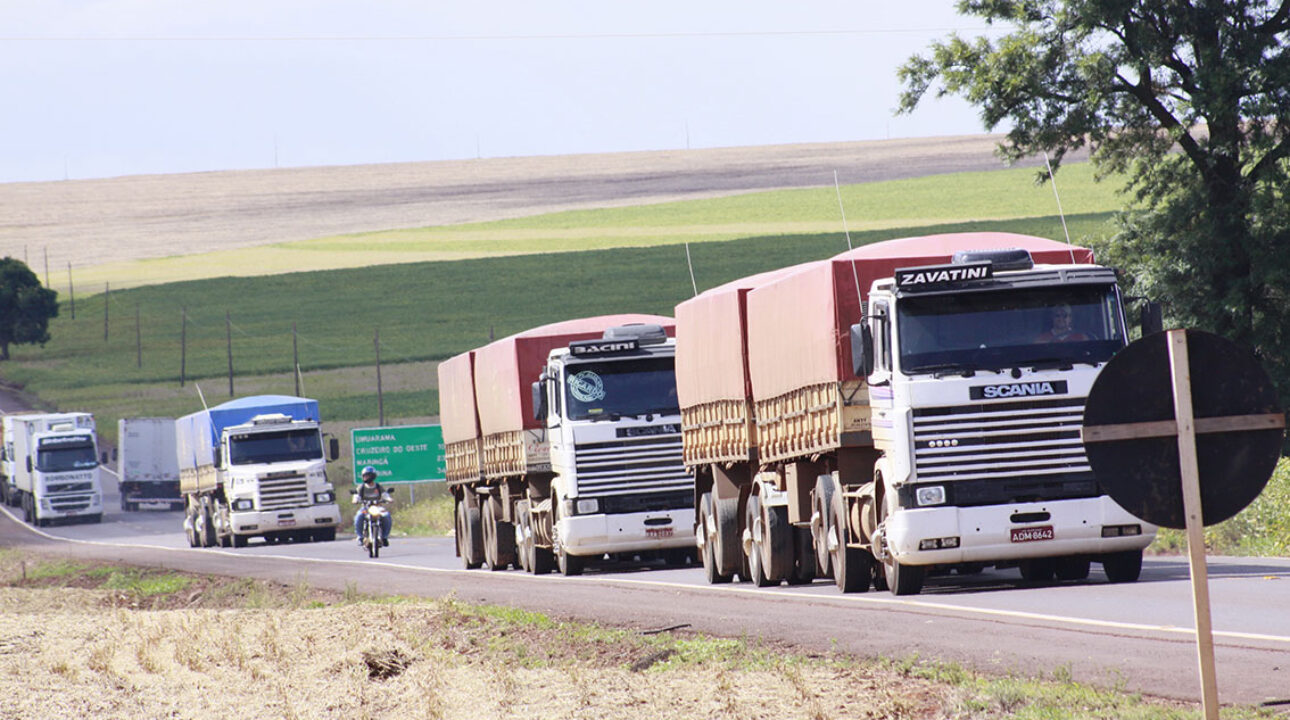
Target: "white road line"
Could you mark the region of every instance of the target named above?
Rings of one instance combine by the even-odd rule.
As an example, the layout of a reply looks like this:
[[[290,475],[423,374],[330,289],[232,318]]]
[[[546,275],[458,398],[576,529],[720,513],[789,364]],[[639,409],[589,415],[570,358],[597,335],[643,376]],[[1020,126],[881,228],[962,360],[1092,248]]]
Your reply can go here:
[[[765,598],[821,599],[831,603],[841,602],[895,608],[915,608],[970,615],[1016,619],[1124,631],[1149,632],[1195,637],[1195,629],[1187,627],[1123,622],[1010,610],[968,607],[930,601],[870,595],[842,594],[824,597],[733,586],[695,585],[665,581],[621,578],[567,577],[539,577],[525,572],[488,573],[488,578],[524,582],[580,582],[596,584],[622,584],[642,587],[725,594],[734,594]],[[125,543],[84,540],[55,536],[23,523],[6,507],[0,507],[0,511],[31,532],[47,539],[93,546],[159,550],[186,553],[218,554],[233,557],[249,557],[321,564],[367,566],[374,565],[424,573],[470,576],[480,576],[480,571],[461,568],[436,568],[370,559],[352,560],[319,558],[274,554],[249,554],[214,548],[178,548],[140,543]],[[1213,636],[1233,640],[1258,641],[1290,645],[1290,636],[1215,630]]]

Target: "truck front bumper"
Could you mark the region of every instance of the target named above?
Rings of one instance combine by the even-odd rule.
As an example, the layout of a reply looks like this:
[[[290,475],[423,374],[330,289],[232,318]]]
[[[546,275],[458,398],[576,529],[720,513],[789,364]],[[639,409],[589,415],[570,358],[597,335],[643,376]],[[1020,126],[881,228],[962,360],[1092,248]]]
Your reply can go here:
[[[103,514],[102,493],[97,491],[88,493],[75,493],[63,495],[46,495],[37,499],[35,503],[36,518],[44,520],[72,517],[99,515]]]
[[[338,505],[332,503],[269,511],[230,512],[230,522],[233,532],[238,535],[260,535],[273,532],[322,529],[339,527],[341,518]]]
[[[596,556],[608,553],[652,551],[695,547],[693,507],[658,511],[609,515],[599,514],[583,515],[561,518],[558,529],[561,542],[569,554],[579,556]]]
[[[1155,527],[1131,515],[1106,495],[1094,498],[973,507],[941,507],[905,509],[888,517],[886,528],[886,545],[900,563],[911,565],[922,565],[1008,561],[1021,559],[1070,555],[1092,555],[1145,548],[1155,538]],[[1104,527],[1110,534],[1136,525],[1141,534],[1104,536]],[[956,537],[956,547],[946,548],[944,540]]]

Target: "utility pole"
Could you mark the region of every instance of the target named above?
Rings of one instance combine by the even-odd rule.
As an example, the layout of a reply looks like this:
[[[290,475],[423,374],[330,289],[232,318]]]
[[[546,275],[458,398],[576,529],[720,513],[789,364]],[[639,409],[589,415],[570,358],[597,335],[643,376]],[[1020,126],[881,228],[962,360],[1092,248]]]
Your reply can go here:
[[[301,397],[301,389],[298,354],[298,340],[297,325],[294,321],[292,326],[293,340],[293,373],[295,381],[295,397]]]
[[[234,397],[233,360],[231,346],[231,317],[230,312],[226,309],[226,340],[228,367],[229,397]]]
[[[186,308],[181,308],[181,357],[180,380],[180,386],[183,387],[185,383],[186,365]]]
[[[375,332],[374,340],[376,363],[376,371],[378,398],[378,425],[384,427],[383,394],[381,372],[380,354],[379,327]]]

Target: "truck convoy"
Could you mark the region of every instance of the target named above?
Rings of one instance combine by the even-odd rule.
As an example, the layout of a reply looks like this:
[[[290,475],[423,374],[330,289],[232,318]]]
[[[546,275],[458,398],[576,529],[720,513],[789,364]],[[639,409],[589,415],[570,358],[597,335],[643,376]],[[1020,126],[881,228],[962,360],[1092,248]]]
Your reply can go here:
[[[185,510],[184,527],[190,547],[245,546],[250,537],[263,536],[267,542],[334,540],[340,515],[333,486],[325,474],[325,462],[337,458],[339,441],[331,439],[328,456],[324,458],[318,403],[310,399],[288,396],[267,395],[241,398],[175,420],[175,444]]]
[[[143,417],[139,418],[121,418],[118,422],[118,435],[119,455],[118,463],[120,506],[123,511],[135,511],[143,503],[163,503],[182,508],[184,501],[179,492],[179,469],[176,448],[175,422],[173,418]]]
[[[589,561],[607,554],[627,556],[657,554],[678,563],[694,551],[693,481],[682,464],[680,420],[673,367],[675,349],[670,318],[648,315],[612,315],[555,323],[507,337],[444,361],[438,371],[447,478],[455,497],[457,551],[465,567],[501,570],[514,565],[539,575],[557,568],[565,575],[578,575]]]
[[[918,594],[928,573],[1017,566],[1027,580],[1087,578],[1092,560],[1100,563],[1111,582],[1135,581],[1155,530],[1123,510],[1099,488],[1082,450],[1080,428],[1085,398],[1102,365],[1128,342],[1122,301],[1113,270],[1094,265],[1092,251],[1034,237],[1003,233],[965,233],[882,241],[820,261],[738,280],[706,292],[677,306],[677,383],[681,408],[685,464],[695,476],[696,540],[710,583],[729,582],[736,573],[760,585],[803,582],[829,574],[844,593],[887,588],[897,595]]]
[[[90,413],[37,413],[5,415],[0,423],[4,440],[3,457],[6,476],[6,495],[10,504],[21,507],[25,521],[37,526],[45,526],[56,520],[100,522],[103,514],[103,494],[94,418]]]

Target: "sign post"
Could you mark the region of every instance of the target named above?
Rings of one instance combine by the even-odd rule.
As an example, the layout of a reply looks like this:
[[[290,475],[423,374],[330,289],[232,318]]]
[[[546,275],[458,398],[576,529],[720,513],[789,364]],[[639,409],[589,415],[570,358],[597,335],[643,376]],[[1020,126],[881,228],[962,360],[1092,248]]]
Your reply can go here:
[[[445,480],[444,450],[441,425],[419,425],[352,429],[351,444],[353,449],[354,477],[356,483],[360,481],[361,469],[369,465],[376,469],[378,482],[385,484],[413,483]]]
[[[1143,338],[1121,351],[1107,364],[1090,391],[1081,434],[1089,462],[1106,493],[1132,514],[1152,524],[1185,530],[1188,542],[1203,709],[1207,720],[1218,720],[1219,712],[1211,614],[1203,528],[1234,516],[1261,493],[1276,463],[1286,424],[1270,379],[1252,354],[1216,335],[1192,330],[1172,330]],[[1193,386],[1192,376],[1203,375],[1206,382]]]

